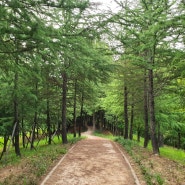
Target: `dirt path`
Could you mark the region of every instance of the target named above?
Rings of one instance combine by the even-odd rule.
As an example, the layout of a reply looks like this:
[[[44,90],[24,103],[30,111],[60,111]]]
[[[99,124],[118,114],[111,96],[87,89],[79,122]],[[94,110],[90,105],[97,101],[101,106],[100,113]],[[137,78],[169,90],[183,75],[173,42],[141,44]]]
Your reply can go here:
[[[45,178],[40,185],[100,185],[140,185],[140,184],[134,172],[128,162],[123,155],[116,144],[108,140],[93,136],[90,136],[91,130],[85,134],[88,134],[88,138],[79,142],[75,145],[70,150],[59,162],[50,172]]]

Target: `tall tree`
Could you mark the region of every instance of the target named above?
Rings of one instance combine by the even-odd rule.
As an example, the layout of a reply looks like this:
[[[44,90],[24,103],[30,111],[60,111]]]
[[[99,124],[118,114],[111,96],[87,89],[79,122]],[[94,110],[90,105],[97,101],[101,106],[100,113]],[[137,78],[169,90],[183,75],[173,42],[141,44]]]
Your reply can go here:
[[[157,53],[157,48],[161,48],[165,45],[167,37],[172,35],[168,32],[172,26],[172,22],[173,18],[170,14],[171,8],[173,4],[168,1],[153,1],[144,0],[138,1],[136,3],[137,6],[128,6],[129,4],[122,1],[116,1],[120,6],[123,9],[118,13],[111,19],[117,27],[118,33],[115,38],[117,38],[122,44],[124,48],[127,48],[123,52],[126,57],[130,58],[135,56],[135,65],[138,65],[147,70],[148,75],[148,90],[149,104],[148,104],[150,119],[150,134],[152,141],[153,153],[158,154],[159,150],[157,138],[157,125],[155,117],[155,89],[156,89],[154,81],[156,70],[158,66]]]
[[[19,142],[19,131],[20,133],[19,126],[19,101],[18,97],[19,87],[18,88],[19,80],[18,66],[19,66],[18,58],[16,58],[15,65],[14,87],[13,103],[14,105],[14,122],[13,124],[15,128],[15,132],[13,133],[14,135],[15,140],[14,142],[15,148],[15,152],[17,156],[20,156],[21,155],[20,151]]]

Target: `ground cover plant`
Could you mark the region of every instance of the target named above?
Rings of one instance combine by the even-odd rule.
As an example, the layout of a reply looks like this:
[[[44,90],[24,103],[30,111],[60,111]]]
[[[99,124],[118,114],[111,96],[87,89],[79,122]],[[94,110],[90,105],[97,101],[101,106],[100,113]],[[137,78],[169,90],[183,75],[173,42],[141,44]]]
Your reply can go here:
[[[33,150],[21,148],[22,155],[21,158],[16,156],[14,152],[15,151],[11,151],[6,155],[4,157],[0,162],[0,185],[12,185],[34,185],[38,184],[40,180],[42,175],[43,175],[61,158],[75,142],[76,142],[81,138],[75,138],[70,134],[68,137],[69,143],[64,145],[61,144],[61,138],[59,141],[57,137],[54,140],[55,144],[49,145],[47,145],[45,140],[42,140],[37,147],[36,150]]]
[[[160,147],[160,156],[162,156],[166,158],[170,159],[179,163],[183,165],[185,165],[185,150],[181,149],[177,149],[177,148],[165,145],[162,147]],[[141,137],[139,142],[137,142],[138,145],[142,147],[144,144],[144,139],[142,138]],[[151,142],[149,142],[148,147],[147,147],[150,152],[152,149]],[[134,134],[134,138],[136,141],[136,137]]]
[[[152,148],[150,142],[148,148],[143,148],[143,138],[141,138],[140,142],[139,142],[135,140],[131,140],[125,139],[122,137],[113,136],[109,131],[108,135],[101,132],[95,132],[95,135],[109,139],[114,140],[120,144],[124,149],[127,153],[124,154],[129,158],[129,159],[133,166],[135,171],[138,172],[138,166],[143,177],[140,177],[141,182],[144,176],[147,185],[154,185],[152,184],[161,185],[178,185],[176,184],[183,185],[185,182],[185,176],[184,172],[185,168],[185,151],[174,148],[167,146],[160,148],[160,155],[153,155],[152,150]],[[140,176],[140,172],[136,175]]]

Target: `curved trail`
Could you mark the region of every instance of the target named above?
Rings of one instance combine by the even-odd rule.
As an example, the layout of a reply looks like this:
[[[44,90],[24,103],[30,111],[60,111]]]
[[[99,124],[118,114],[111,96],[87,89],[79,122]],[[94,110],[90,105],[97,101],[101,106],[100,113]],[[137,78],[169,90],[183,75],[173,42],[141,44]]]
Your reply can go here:
[[[123,154],[117,145],[111,141],[97,137],[89,135],[90,131],[85,134],[88,134],[88,138],[79,142],[72,147],[68,152],[49,173],[42,182],[41,185],[101,185],[140,185],[138,180],[128,161]]]

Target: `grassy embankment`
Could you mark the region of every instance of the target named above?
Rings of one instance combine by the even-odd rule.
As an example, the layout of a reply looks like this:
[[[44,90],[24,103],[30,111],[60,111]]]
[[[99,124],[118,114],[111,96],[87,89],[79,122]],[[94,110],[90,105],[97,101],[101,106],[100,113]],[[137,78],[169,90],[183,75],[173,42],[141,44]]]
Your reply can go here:
[[[99,132],[97,132],[93,133],[97,136],[98,136],[113,140],[121,144],[127,152],[133,159],[138,165],[140,167],[141,171],[145,178],[147,184],[149,185],[154,184],[163,185],[165,181],[162,174],[158,173],[160,172],[154,172],[153,163],[150,161],[147,162],[151,164],[148,167],[145,162],[142,162],[147,160],[146,154],[148,154],[150,157],[152,152],[152,147],[150,142],[147,149],[144,149],[143,146],[144,140],[142,137],[139,143],[136,140],[136,136],[134,136],[134,140],[133,141],[129,140],[124,140],[123,137],[114,137],[113,135],[109,134],[107,134],[105,135]],[[180,164],[183,165],[185,165],[185,151],[183,150],[179,150],[172,147],[166,146],[160,148],[160,156],[170,160],[175,161]]]
[[[185,151],[181,149],[177,149],[169,146],[165,146],[160,148],[160,155],[163,157],[167,158],[171,160],[173,160],[182,164],[185,165]],[[113,140],[120,141],[124,139],[121,137],[114,136],[111,134],[103,134],[97,131],[93,134],[100,137],[102,137]],[[140,142],[136,142],[136,137],[135,135],[133,141],[128,141],[128,144],[125,140],[125,144],[123,145],[129,145],[138,146],[142,147],[144,142],[144,139],[142,138],[141,137]],[[152,147],[150,142],[147,149],[150,151],[152,151]]]
[[[81,139],[82,138],[73,138],[73,134],[69,134],[68,137],[68,144],[66,145],[61,144],[61,138],[59,141],[57,137],[56,137],[52,140],[55,142],[50,145],[48,145],[46,140],[41,140],[37,147],[37,142],[35,143],[36,149],[37,150],[34,149],[30,150],[29,145],[27,149],[23,148],[21,148],[21,158],[16,156],[14,151],[12,147],[6,155],[5,153],[0,163],[0,170],[3,170],[4,173],[7,168],[7,174],[10,172],[11,175],[6,178],[4,180],[0,179],[0,185],[12,185],[37,185],[40,180],[41,176],[45,174],[52,165],[67,152],[71,145]],[[1,145],[0,151],[2,150],[2,146]],[[11,174],[11,170],[13,173]]]

